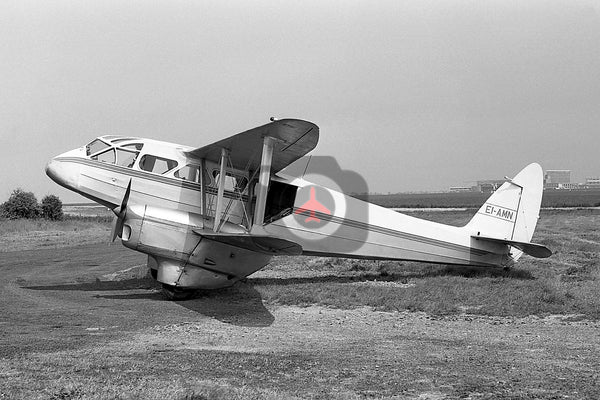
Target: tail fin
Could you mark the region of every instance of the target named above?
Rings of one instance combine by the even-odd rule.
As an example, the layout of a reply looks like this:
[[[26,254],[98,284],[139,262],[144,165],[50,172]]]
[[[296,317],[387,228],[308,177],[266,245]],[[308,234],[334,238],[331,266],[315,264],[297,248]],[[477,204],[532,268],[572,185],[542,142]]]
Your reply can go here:
[[[511,180],[507,180],[482,206],[465,228],[472,232],[473,237],[497,242],[501,241],[508,245],[515,247],[519,250],[512,257],[515,261],[522,255],[522,251],[526,251],[536,246],[518,246],[519,243],[523,245],[529,244],[533,235],[539,215],[543,189],[543,172],[540,164],[532,163],[526,167]],[[551,251],[541,253],[546,254]]]

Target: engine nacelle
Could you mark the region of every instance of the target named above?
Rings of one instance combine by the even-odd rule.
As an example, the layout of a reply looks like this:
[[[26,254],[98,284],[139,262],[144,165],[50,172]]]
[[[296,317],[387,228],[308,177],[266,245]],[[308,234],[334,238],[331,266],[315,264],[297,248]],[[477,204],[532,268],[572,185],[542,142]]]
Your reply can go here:
[[[121,236],[122,243],[127,247],[149,255],[149,267],[157,271],[156,275],[158,282],[177,287],[195,289],[212,289],[230,286],[263,267],[269,262],[271,256],[205,238],[195,232],[205,229],[211,233],[214,220],[198,214],[177,210],[172,210],[152,206],[134,205],[128,207]],[[224,233],[241,234],[246,232],[241,226],[225,222],[220,231]]]

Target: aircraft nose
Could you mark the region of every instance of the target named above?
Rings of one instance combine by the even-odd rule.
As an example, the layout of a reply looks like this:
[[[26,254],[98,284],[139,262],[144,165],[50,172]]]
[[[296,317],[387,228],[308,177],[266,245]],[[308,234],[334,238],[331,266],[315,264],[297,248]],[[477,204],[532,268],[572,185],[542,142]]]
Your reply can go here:
[[[51,159],[46,166],[45,171],[47,176],[57,183],[59,183],[58,165],[58,161]]]
[[[67,188],[72,189],[76,188],[76,180],[66,163],[62,161],[55,159],[51,159],[46,166],[45,171],[48,177],[50,177],[53,181],[62,186]]]

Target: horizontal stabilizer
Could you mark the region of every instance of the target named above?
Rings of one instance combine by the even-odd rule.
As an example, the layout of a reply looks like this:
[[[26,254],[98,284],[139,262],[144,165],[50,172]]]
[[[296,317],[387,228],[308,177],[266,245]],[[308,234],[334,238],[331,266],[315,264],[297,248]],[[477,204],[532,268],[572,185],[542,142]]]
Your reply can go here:
[[[278,255],[298,255],[302,254],[302,247],[296,243],[286,240],[270,236],[261,236],[246,234],[234,234],[207,232],[199,229],[195,229],[194,232],[204,238],[212,240],[232,246],[265,254]]]
[[[473,235],[472,238],[479,240],[495,243],[503,244],[512,246],[533,257],[540,258],[546,258],[552,256],[552,251],[544,245],[533,243],[523,242],[504,239],[494,238],[482,236]]]

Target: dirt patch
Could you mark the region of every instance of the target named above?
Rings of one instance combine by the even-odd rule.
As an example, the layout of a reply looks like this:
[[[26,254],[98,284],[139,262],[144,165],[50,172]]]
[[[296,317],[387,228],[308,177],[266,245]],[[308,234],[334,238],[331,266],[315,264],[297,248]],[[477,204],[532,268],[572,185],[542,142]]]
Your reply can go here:
[[[193,301],[166,302],[155,284],[145,276],[145,256],[131,251],[118,244],[108,245],[104,231],[102,240],[93,241],[106,227],[91,232],[24,236],[13,242],[20,250],[0,254],[0,398],[62,399],[146,398],[151,399],[248,399],[311,398],[315,399],[412,398],[444,399],[449,398],[600,398],[600,325],[594,313],[598,299],[598,213],[558,213],[541,220],[537,238],[555,249],[554,257],[537,263],[525,259],[514,272],[472,270],[410,264],[310,258],[276,258],[270,266],[230,289],[201,293]],[[384,306],[396,295],[401,306],[407,293],[436,312],[383,311],[365,305],[364,298]],[[298,307],[300,295],[310,292],[309,305]],[[48,239],[52,246],[37,246],[28,242]],[[66,236],[88,244],[73,248]],[[316,306],[334,298],[336,307]],[[282,303],[283,294],[292,292],[287,303]],[[442,307],[450,302],[456,308]]]
[[[136,254],[115,246],[110,253],[101,245],[75,248],[4,255],[2,261],[6,279],[0,297],[2,332],[0,351],[0,393],[9,398],[101,398],[125,396],[176,399],[191,398],[339,398],[556,398],[560,397],[593,398],[600,396],[597,371],[600,364],[600,324],[573,316],[557,315],[543,318],[490,317],[467,314],[435,317],[421,312],[380,312],[367,307],[351,309],[287,306],[265,303],[252,284],[241,284],[227,291],[206,293],[188,302],[165,302],[156,288],[147,286],[139,277],[145,269]],[[85,267],[86,261],[93,258],[98,265]]]

